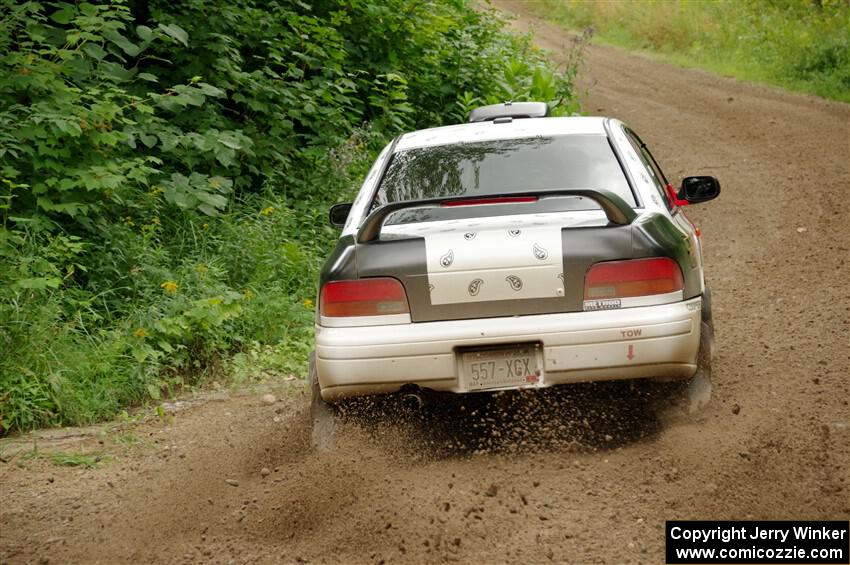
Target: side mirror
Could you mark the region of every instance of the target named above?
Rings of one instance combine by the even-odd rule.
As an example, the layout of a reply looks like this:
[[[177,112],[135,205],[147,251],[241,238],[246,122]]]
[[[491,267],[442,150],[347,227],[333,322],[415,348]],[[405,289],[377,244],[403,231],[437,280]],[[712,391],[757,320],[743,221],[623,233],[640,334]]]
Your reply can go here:
[[[330,224],[336,227],[343,227],[345,224],[353,204],[351,203],[340,203],[332,206],[329,211],[329,218]]]
[[[715,177],[709,176],[694,176],[690,177],[685,177],[682,181],[682,185],[677,194],[677,197],[690,203],[698,203],[707,201],[716,198],[720,193],[720,183]]]

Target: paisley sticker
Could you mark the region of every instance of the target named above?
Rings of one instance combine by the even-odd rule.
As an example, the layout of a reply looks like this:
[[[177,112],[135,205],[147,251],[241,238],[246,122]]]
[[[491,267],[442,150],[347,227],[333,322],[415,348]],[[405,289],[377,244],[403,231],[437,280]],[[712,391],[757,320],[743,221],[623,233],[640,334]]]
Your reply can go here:
[[[562,227],[559,219],[538,227],[527,223],[506,222],[498,218],[489,218],[476,228],[462,221],[455,225],[456,229],[444,233],[446,223],[437,222],[424,234],[428,283],[434,285],[429,294],[431,304],[439,305],[547,298],[560,295],[557,290],[563,288],[563,283],[556,278],[563,271],[562,248]]]
[[[454,255],[453,250],[450,250],[440,258],[440,265],[445,268],[447,268],[451,266],[454,260]]]
[[[533,251],[534,255],[537,259],[542,261],[548,259],[548,251],[537,243],[533,243]]]

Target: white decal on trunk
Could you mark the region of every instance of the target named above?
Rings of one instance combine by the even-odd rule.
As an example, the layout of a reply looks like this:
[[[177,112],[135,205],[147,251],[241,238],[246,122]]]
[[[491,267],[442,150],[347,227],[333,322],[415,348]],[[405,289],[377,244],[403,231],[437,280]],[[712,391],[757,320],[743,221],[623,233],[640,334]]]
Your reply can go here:
[[[561,226],[556,224],[533,226],[519,224],[482,229],[475,232],[460,230],[447,230],[425,234],[428,279],[432,305],[472,302],[564,297],[561,231]]]

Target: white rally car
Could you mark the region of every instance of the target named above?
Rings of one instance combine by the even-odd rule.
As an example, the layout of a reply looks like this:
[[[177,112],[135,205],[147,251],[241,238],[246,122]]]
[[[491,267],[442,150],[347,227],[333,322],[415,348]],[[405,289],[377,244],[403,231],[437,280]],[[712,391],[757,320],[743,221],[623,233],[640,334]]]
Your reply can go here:
[[[346,398],[404,391],[412,395],[425,390],[457,393],[549,387],[584,381],[647,378],[680,381],[708,391],[712,337],[710,295],[704,281],[699,233],[681,207],[715,198],[721,189],[715,177],[688,177],[674,190],[641,139],[620,120],[601,117],[549,117],[544,103],[507,103],[476,109],[467,123],[417,131],[399,136],[381,152],[353,203],[333,206],[330,221],[344,229],[321,274],[316,321],[316,345],[310,368],[315,439],[332,423],[333,405]]]

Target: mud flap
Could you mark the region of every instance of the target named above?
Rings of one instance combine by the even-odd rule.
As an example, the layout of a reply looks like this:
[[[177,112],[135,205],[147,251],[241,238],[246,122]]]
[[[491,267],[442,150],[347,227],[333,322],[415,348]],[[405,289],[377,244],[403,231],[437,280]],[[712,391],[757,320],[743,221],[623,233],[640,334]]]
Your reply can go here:
[[[713,325],[704,321],[701,324],[700,346],[697,359],[697,370],[695,374],[685,385],[683,392],[683,407],[690,415],[702,410],[709,404],[712,394],[711,369],[711,363],[713,355],[714,341]]]
[[[322,398],[318,381],[315,359],[315,352],[311,352],[309,359],[309,378],[311,393],[310,415],[311,421],[311,446],[318,451],[325,451],[331,449],[337,426],[337,418],[336,409]]]

